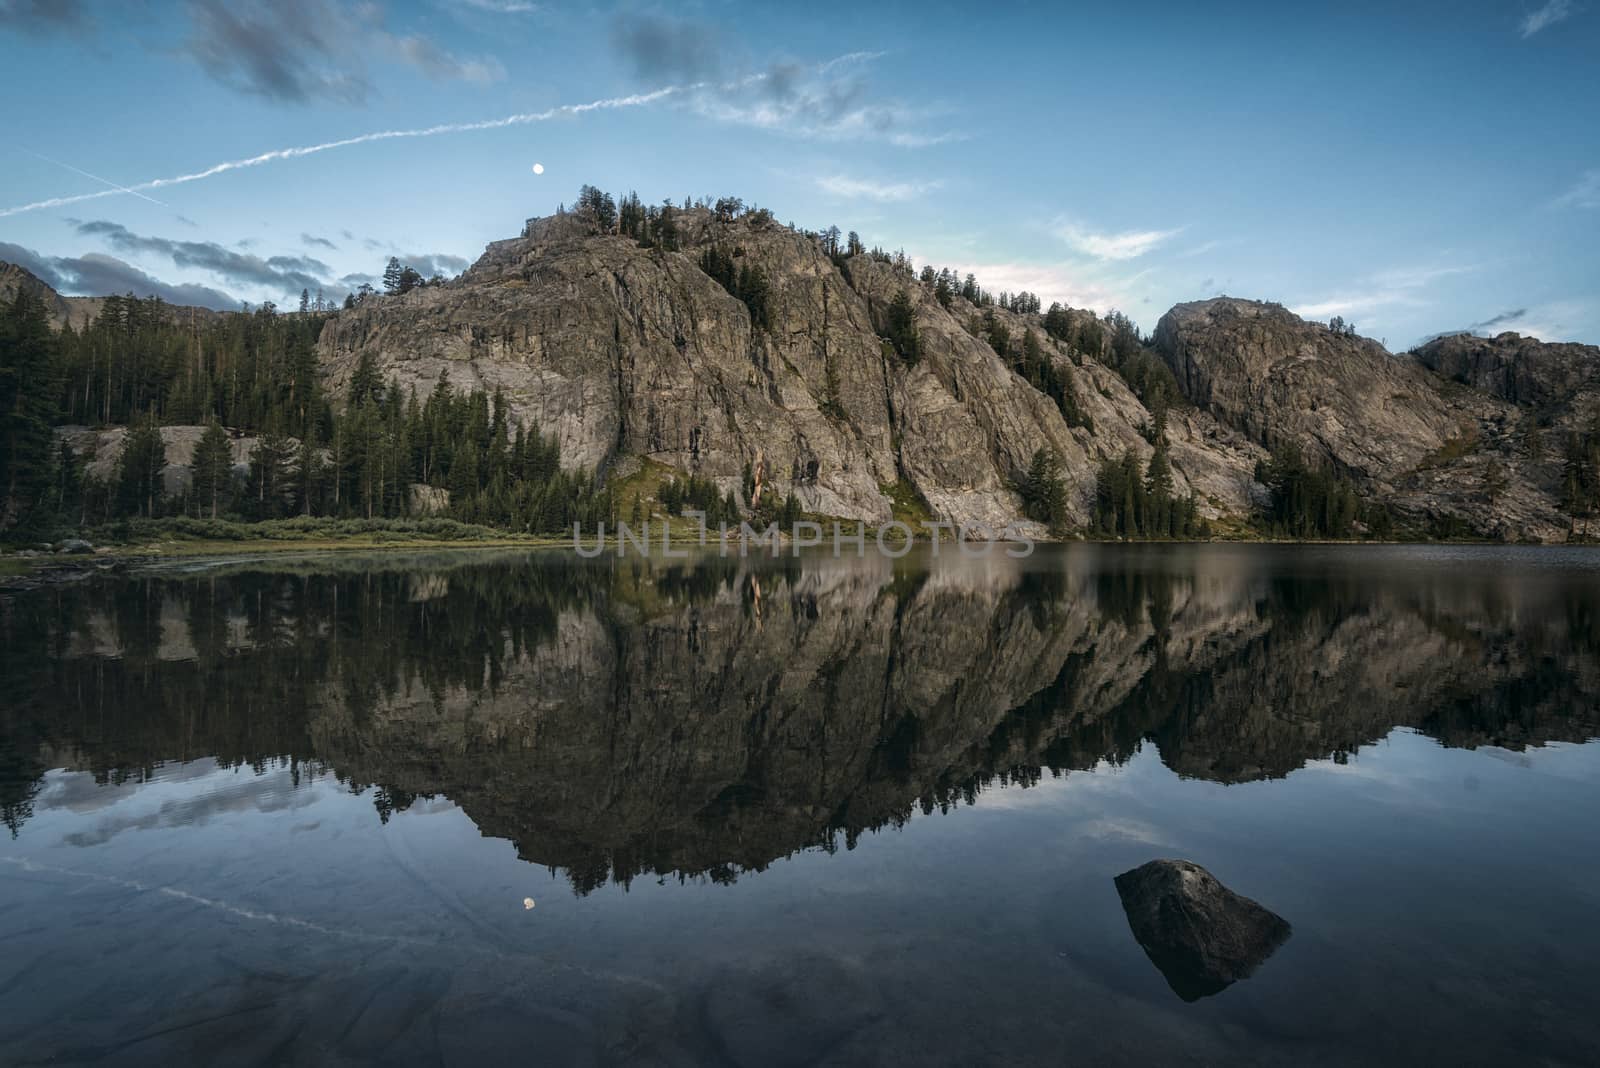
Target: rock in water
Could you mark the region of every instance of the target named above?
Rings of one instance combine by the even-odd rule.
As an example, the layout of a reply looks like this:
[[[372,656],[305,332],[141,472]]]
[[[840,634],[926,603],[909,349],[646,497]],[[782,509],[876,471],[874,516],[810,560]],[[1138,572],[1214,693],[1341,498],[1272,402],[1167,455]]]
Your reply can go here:
[[[1182,999],[1192,1001],[1217,993],[1239,979],[1246,978],[1290,936],[1291,924],[1256,902],[1230,891],[1205,869],[1189,861],[1165,859],[1149,862],[1114,878],[1133,936]]]
[[[73,538],[65,540],[61,546],[60,552],[64,554],[73,555],[89,554],[93,552],[93,547],[91,543],[82,539]]]

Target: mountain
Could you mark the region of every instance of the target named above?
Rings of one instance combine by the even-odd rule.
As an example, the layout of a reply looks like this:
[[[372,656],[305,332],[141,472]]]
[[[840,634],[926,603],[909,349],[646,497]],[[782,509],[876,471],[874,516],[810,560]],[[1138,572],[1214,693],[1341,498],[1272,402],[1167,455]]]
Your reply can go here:
[[[1584,502],[1600,495],[1600,348],[1519,337],[1438,336],[1408,354],[1295,315],[1277,304],[1223,297],[1173,307],[1146,341],[1125,320],[1073,309],[1021,313],[985,297],[976,303],[914,274],[903,257],[838,251],[826,237],[778,224],[768,211],[675,210],[672,239],[644,243],[586,209],[528,220],[519,237],[493,243],[462,276],[393,295],[374,294],[325,318],[317,355],[335,397],[364,365],[425,397],[443,375],[458,389],[502,390],[514,416],[559,441],[564,464],[625,478],[649,463],[699,477],[737,495],[748,467],[764,468],[767,484],[811,513],[878,523],[897,517],[1045,531],[1024,521],[1018,483],[1041,448],[1057,455],[1066,488],[1065,528],[1092,529],[1101,465],[1132,456],[1134,489],[1142,483],[1163,423],[1174,496],[1211,521],[1236,527],[1270,502],[1257,472],[1286,445],[1360,497],[1369,524],[1380,505],[1399,532],[1549,542],[1587,533]],[[58,323],[77,319],[95,298],[62,298],[22,268],[0,264],[0,295],[24,286],[46,298]]]
[[[329,320],[321,339],[322,359],[336,390],[345,387],[364,354],[385,374],[425,395],[442,371],[459,387],[504,388],[516,415],[557,435],[567,461],[612,472],[644,458],[737,487],[745,465],[763,457],[780,492],[794,491],[806,511],[869,521],[889,520],[895,484],[911,487],[939,520],[1000,525],[1020,519],[1021,504],[1011,485],[1041,446],[1059,454],[1070,487],[1070,522],[1088,523],[1096,466],[1131,449],[1143,464],[1152,450],[1139,430],[1154,418],[1125,380],[1108,366],[1102,342],[1084,352],[1047,336],[1038,317],[978,307],[956,296],[948,309],[902,268],[866,253],[834,261],[816,238],[774,223],[762,212],[726,219],[705,208],[677,213],[679,251],[644,248],[627,236],[604,234],[578,213],[531,220],[520,238],[494,243],[470,269],[454,281],[368,301]],[[1175,411],[1169,429],[1176,492],[1198,494],[1201,513],[1214,517],[1249,511],[1256,463],[1266,453],[1203,412]],[[1019,350],[1029,329],[1087,425],[1069,426],[1063,406],[1034,387],[973,328],[989,309]],[[713,248],[766,279],[765,324],[699,266],[702,255]],[[904,291],[914,307],[923,356],[910,366],[883,342],[890,302]]]
[[[1565,541],[1573,521],[1561,508],[1567,442],[1590,432],[1600,391],[1600,347],[1549,343],[1505,333],[1492,340],[1458,335],[1436,338],[1411,353],[1391,354],[1376,342],[1303,320],[1278,305],[1223,297],[1174,307],[1157,324],[1153,343],[1190,403],[1268,449],[1292,443],[1327,466],[1353,479],[1364,496],[1381,501],[1404,516],[1508,540]]]
[[[26,292],[44,301],[49,311],[52,324],[58,327],[72,319],[73,301],[94,298],[69,298],[61,296],[51,286],[23,267],[8,262],[0,261],[0,302],[10,302],[18,291]]]
[[[52,325],[58,329],[64,326],[80,331],[99,316],[105,305],[105,295],[87,296],[65,296],[56,291],[52,286],[22,266],[0,260],[0,302],[9,302],[18,290],[26,291],[44,301],[47,307]],[[181,317],[186,321],[195,318],[210,323],[224,314],[209,308],[173,304],[167,306],[174,317]]]

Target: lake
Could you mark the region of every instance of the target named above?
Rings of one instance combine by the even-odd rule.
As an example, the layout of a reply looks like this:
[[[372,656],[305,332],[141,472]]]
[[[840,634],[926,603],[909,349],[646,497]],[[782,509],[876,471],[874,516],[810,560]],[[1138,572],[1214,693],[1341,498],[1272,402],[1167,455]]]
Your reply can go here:
[[[0,1060],[6,1063],[871,1065],[1083,1062],[1597,1064],[1600,1052],[1600,550],[1568,549],[1076,545],[975,560],[925,546],[905,558],[578,559],[569,552],[353,555],[168,564],[0,597],[0,947]],[[1293,933],[1247,977],[1202,996],[1183,994],[1134,937],[1113,877],[1155,858],[1187,858],[1289,922]]]

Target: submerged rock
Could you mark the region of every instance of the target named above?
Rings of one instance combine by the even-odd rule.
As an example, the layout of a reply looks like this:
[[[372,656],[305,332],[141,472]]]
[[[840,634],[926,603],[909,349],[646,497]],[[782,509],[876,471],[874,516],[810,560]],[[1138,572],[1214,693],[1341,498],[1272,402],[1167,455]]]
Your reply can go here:
[[[1189,861],[1162,858],[1116,876],[1115,883],[1132,931],[1142,948],[1181,998],[1190,1002],[1219,992],[1230,984],[1251,975],[1291,934],[1291,924],[1254,901],[1230,891],[1205,869]]]

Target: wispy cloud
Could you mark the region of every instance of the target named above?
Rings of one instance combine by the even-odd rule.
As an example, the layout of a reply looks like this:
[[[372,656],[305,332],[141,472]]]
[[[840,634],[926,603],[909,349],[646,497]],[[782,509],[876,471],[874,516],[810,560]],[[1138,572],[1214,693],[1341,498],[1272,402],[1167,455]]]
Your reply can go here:
[[[1575,12],[1571,0],[1548,0],[1543,6],[1525,16],[1520,24],[1521,36],[1526,39],[1546,28],[1569,18]]]
[[[213,242],[175,240],[138,234],[115,222],[97,220],[78,224],[77,234],[99,238],[120,252],[163,256],[179,268],[206,271],[231,284],[267,290],[277,295],[322,287],[332,271],[326,264],[312,257],[298,256],[276,256],[265,258],[235,251]]]
[[[1392,307],[1426,307],[1423,290],[1442,278],[1468,273],[1478,269],[1476,265],[1453,265],[1434,264],[1393,268],[1375,273],[1353,288],[1327,297],[1291,306],[1291,311],[1300,316],[1313,319],[1371,313],[1375,310]]]
[[[1594,332],[1599,318],[1594,302],[1581,300],[1559,300],[1526,308],[1476,324],[1473,329],[1488,332],[1494,328],[1511,329],[1524,336],[1546,341],[1596,340]]]
[[[922,129],[926,113],[874,92],[862,70],[885,53],[859,49],[819,63],[807,64],[785,60],[757,68],[733,58],[717,27],[707,23],[630,14],[618,18],[612,33],[612,46],[618,56],[645,86],[671,81],[691,83],[681,98],[688,109],[707,119],[817,140],[872,140],[908,148],[926,147],[960,139],[959,132]]]
[[[1103,314],[1116,309],[1132,309],[1138,301],[1135,287],[1144,272],[1124,277],[1099,277],[1095,269],[1069,264],[1006,262],[958,261],[947,264],[960,275],[972,273],[985,290],[994,293],[1027,291],[1038,295],[1045,306],[1058,301],[1070,307],[1088,309]],[[935,259],[929,261],[939,268],[948,265],[943,261]]]
[[[539,10],[539,5],[528,0],[458,0],[463,6],[498,14],[528,14]]]
[[[288,0],[279,4],[259,5],[230,0],[190,0],[191,33],[179,49],[215,81],[237,91],[282,102],[305,103],[325,100],[350,104],[363,103],[373,90],[367,71],[367,58],[396,60],[411,65],[433,80],[463,80],[481,84],[504,78],[504,68],[494,59],[459,59],[423,36],[393,34],[383,25],[383,8],[363,2],[346,6],[331,0]]]
[[[1570,188],[1552,201],[1552,206],[1559,208],[1574,207],[1589,209],[1600,208],[1600,168],[1588,171]]]
[[[617,18],[612,30],[612,47],[631,66],[636,77],[647,82],[712,81],[722,78],[723,52],[719,36],[714,28],[699,23],[631,14]]]
[[[418,35],[387,37],[386,44],[399,56],[418,69],[426,76],[436,81],[460,80],[479,85],[486,85],[505,79],[506,71],[502,64],[492,57],[469,59],[460,58],[442,49],[429,39]]]
[[[308,246],[317,247],[322,247],[330,250],[337,251],[338,246],[329,239],[306,233],[301,233],[301,239],[302,243]]]
[[[81,0],[0,0],[0,30],[9,30],[34,36],[58,32],[79,34],[87,32],[93,27]]]
[[[124,193],[160,206],[166,206],[160,201],[145,194],[136,191],[77,167],[27,149],[21,149],[25,153],[45,162],[51,163],[97,182],[117,192]]]
[[[692,111],[708,119],[810,139],[830,141],[878,141],[905,148],[921,148],[963,139],[957,131],[931,131],[915,128],[926,116],[896,100],[875,98],[865,79],[839,66],[868,63],[880,53],[861,52],[810,67],[792,63],[780,63],[761,73],[714,85],[698,85],[686,98]]]
[[[834,196],[849,199],[863,199],[881,202],[894,202],[912,200],[941,187],[941,181],[915,182],[884,182],[854,178],[840,174],[817,178],[816,183],[819,188]]]
[[[1222,248],[1237,244],[1239,239],[1216,239],[1205,242],[1199,245],[1172,253],[1174,257],[1184,259],[1194,258],[1205,255]]]
[[[1117,261],[1133,259],[1145,255],[1166,241],[1182,232],[1182,228],[1167,230],[1145,230],[1114,233],[1095,232],[1071,221],[1058,221],[1056,234],[1075,250],[1094,259]]]
[[[1346,292],[1323,300],[1295,305],[1290,310],[1301,318],[1316,319],[1366,313],[1382,307],[1398,305],[1421,306],[1424,302],[1409,294],[1377,290],[1362,290]]]
[[[1501,313],[1488,319],[1472,324],[1468,329],[1474,332],[1487,332],[1499,328],[1507,327],[1525,318],[1529,311],[1525,308],[1520,308]]]
[[[1430,265],[1394,268],[1381,271],[1372,276],[1372,281],[1384,290],[1412,290],[1425,287],[1442,278],[1473,272],[1478,268],[1474,265]]]
[[[442,124],[423,128],[376,131],[329,142],[271,150],[252,157],[222,162],[196,172],[136,183],[126,187],[128,191],[145,191],[199,181],[233,171],[379,141],[430,137],[458,133],[497,129],[573,117],[595,111],[644,106],[684,91],[684,87],[668,87],[652,92],[598,100],[583,104],[557,106],[541,112],[517,114],[491,120]],[[122,189],[108,189],[95,192],[55,197],[0,210],[0,217],[59,207],[122,194]]]

